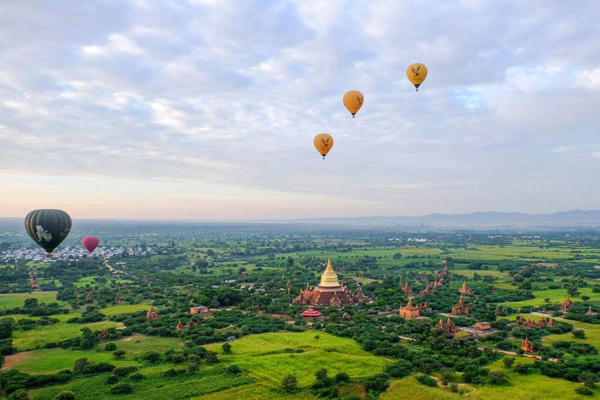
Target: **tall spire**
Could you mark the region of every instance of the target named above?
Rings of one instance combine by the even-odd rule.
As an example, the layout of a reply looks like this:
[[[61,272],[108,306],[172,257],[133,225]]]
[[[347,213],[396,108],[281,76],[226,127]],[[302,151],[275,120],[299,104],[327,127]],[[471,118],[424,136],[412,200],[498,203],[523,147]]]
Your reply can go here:
[[[331,262],[329,258],[328,261],[327,266],[321,277],[321,280],[319,286],[322,287],[336,287],[340,286],[337,275],[336,274],[331,265]]]

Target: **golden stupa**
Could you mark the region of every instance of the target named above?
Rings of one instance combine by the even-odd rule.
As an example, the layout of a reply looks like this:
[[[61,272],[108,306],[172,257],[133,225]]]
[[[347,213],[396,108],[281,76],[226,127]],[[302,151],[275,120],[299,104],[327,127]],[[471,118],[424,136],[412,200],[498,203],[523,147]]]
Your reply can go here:
[[[332,267],[330,259],[328,259],[326,268],[321,277],[319,285],[314,288],[307,286],[305,290],[301,290],[300,294],[292,302],[305,305],[318,306],[330,306],[341,307],[346,304],[353,304],[369,300],[359,287],[358,294],[353,294],[345,287],[340,284],[337,275]]]

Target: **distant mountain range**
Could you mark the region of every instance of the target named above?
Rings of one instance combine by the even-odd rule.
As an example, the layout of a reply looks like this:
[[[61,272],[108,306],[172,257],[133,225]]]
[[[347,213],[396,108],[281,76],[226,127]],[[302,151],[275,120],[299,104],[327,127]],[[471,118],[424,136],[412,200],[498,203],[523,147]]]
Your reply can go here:
[[[462,226],[485,225],[489,226],[538,225],[548,226],[553,225],[559,226],[566,225],[583,225],[588,226],[596,224],[600,225],[600,210],[583,211],[579,210],[565,211],[551,214],[531,214],[516,212],[479,212],[464,214],[441,214],[437,213],[420,216],[391,216],[355,217],[298,219],[293,222],[351,225],[408,225],[415,226],[419,225],[440,226]]]

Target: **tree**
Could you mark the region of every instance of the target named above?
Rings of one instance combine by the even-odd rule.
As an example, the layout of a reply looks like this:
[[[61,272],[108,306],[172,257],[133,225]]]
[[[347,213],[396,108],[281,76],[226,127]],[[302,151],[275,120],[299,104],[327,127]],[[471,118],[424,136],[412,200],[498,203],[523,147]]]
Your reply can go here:
[[[583,296],[580,298],[584,301],[587,301],[591,298],[588,296]]]
[[[327,378],[328,371],[325,369],[320,369],[315,372],[315,376],[317,380],[323,380],[326,378]]]
[[[95,334],[88,328],[82,328],[81,330],[83,333],[79,341],[79,344],[82,349],[89,349],[95,346],[98,341],[96,334]]]
[[[75,400],[75,395],[70,391],[63,391],[56,396],[55,395],[54,400]]]
[[[116,358],[119,359],[123,358],[123,356],[127,353],[124,350],[120,349],[115,351],[111,354]]]
[[[510,369],[514,363],[515,361],[515,357],[505,357],[503,360],[504,366],[508,369]]]
[[[436,380],[427,375],[421,375],[417,377],[417,380],[422,384],[426,386],[433,387],[438,387],[438,384]]]
[[[588,372],[581,374],[581,381],[584,382],[584,385],[589,388],[592,389],[596,388],[596,383],[598,379],[596,375],[592,373]]]
[[[117,348],[116,344],[111,342],[105,345],[105,351],[115,351]]]
[[[296,391],[298,382],[297,383],[297,378],[294,374],[290,374],[283,378],[281,385],[282,385],[282,389],[287,393],[292,393]]]
[[[576,338],[581,339],[585,339],[586,337],[585,331],[581,329],[576,329],[572,331],[572,335]]]
[[[287,265],[288,267],[292,267],[294,264],[294,257],[293,259],[290,255],[287,259]]]
[[[496,372],[491,372],[490,375],[489,379],[491,384],[496,385],[503,385],[508,383],[508,380],[506,376],[503,372],[499,371],[494,371]]]
[[[222,346],[223,352],[226,354],[230,354],[231,352],[231,344],[227,343],[224,343]]]
[[[393,256],[393,259],[400,259],[402,258],[402,254],[398,252],[399,253],[395,253]]]
[[[118,377],[116,375],[112,374],[107,377],[106,383],[112,385],[117,383],[118,381]]]
[[[191,374],[192,374],[198,371],[199,369],[199,363],[194,361],[190,361],[187,368],[187,372]]]

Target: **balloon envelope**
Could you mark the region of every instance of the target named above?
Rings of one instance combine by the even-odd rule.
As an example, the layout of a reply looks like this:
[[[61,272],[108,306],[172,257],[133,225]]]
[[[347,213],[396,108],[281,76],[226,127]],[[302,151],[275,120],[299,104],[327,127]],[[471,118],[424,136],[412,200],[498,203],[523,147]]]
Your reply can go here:
[[[91,253],[94,251],[99,244],[100,240],[96,237],[86,237],[82,239],[82,243],[85,248]]]
[[[49,253],[49,258],[55,249],[68,235],[72,226],[72,221],[69,215],[65,212],[61,210],[51,209],[41,209],[32,211],[25,217],[25,228],[30,237],[41,247]]]
[[[427,68],[424,64],[420,63],[415,63],[410,65],[407,69],[407,77],[416,88],[418,92],[419,87],[427,77],[428,72]]]
[[[314,145],[317,150],[324,158],[331,149],[334,143],[333,137],[326,133],[322,133],[315,136],[314,141]]]
[[[345,93],[343,100],[344,104],[350,113],[352,114],[353,118],[362,106],[364,102],[364,97],[362,93],[356,90],[352,90]]]

